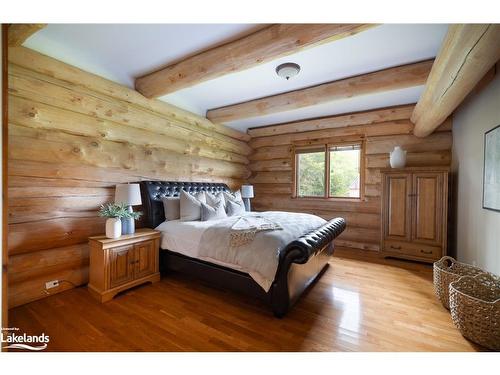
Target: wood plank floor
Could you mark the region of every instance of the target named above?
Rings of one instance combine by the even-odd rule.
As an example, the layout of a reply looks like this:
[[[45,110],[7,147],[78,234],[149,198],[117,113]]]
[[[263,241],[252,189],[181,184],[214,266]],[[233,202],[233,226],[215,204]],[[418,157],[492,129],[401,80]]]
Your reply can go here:
[[[113,301],[102,305],[91,299],[85,287],[76,288],[11,310],[9,316],[11,325],[28,334],[46,334],[51,337],[47,350],[56,351],[472,351],[481,349],[463,338],[453,325],[448,311],[443,308],[433,294],[431,266],[394,260],[379,260],[365,255],[339,249],[325,274],[284,319],[275,319],[264,305],[239,295],[210,288],[182,275],[174,274],[162,278],[161,282],[136,288],[116,297]]]

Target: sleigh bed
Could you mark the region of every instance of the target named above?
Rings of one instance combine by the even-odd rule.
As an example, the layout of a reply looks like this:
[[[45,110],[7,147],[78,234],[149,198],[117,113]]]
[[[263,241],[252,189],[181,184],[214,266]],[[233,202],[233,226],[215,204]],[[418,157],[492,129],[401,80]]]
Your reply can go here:
[[[264,300],[271,308],[275,316],[283,317],[298,299],[304,291],[320,277],[328,265],[328,261],[333,253],[333,241],[345,228],[346,224],[343,218],[335,218],[305,232],[295,238],[280,250],[277,257],[277,271],[267,292],[248,273],[219,264],[201,259],[192,253],[169,249],[164,245],[160,245],[160,269],[163,274],[173,271],[189,274],[214,286],[239,292]],[[151,228],[157,228],[161,231],[161,224],[165,222],[165,217],[162,198],[179,196],[181,189],[191,193],[201,191],[216,193],[230,190],[225,184],[215,183],[175,182],[163,181],[141,181],[141,191],[145,225]],[[171,232],[181,236],[189,237],[189,232],[175,231]],[[167,235],[162,231],[162,236]],[[165,240],[160,243],[165,245]]]

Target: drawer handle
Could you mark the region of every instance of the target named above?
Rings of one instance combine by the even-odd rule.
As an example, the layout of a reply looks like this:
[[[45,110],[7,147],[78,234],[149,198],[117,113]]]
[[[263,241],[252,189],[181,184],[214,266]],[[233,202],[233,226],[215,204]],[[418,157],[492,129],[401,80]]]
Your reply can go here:
[[[428,254],[432,254],[432,251],[431,250],[425,251],[427,250],[421,250],[423,249],[419,250],[422,252],[420,253]]]
[[[390,247],[393,249],[400,250],[401,248],[401,246],[395,246],[391,245]]]

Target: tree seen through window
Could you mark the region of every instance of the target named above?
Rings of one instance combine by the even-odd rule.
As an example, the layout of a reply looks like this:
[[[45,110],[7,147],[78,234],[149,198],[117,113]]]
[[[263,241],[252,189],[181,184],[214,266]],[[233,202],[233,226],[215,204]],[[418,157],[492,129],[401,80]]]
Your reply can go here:
[[[300,197],[317,197],[360,198],[360,178],[361,144],[356,144],[352,145],[342,145],[325,147],[322,149],[298,150],[296,154],[297,172],[296,176],[297,194]],[[326,192],[325,177],[327,166],[325,153],[328,153],[329,163],[329,183],[328,192]]]

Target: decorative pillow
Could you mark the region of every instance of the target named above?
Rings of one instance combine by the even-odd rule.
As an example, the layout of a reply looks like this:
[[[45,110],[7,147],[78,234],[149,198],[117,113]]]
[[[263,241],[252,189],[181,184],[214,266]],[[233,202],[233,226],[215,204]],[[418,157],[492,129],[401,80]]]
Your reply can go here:
[[[163,197],[162,200],[164,208],[165,217],[166,221],[175,220],[180,219],[180,198],[178,197]]]
[[[199,192],[193,195],[181,190],[180,195],[180,217],[181,221],[191,221],[200,220],[201,216],[201,204],[206,202],[205,192]]]
[[[206,202],[209,205],[213,207],[220,201],[222,201],[223,205],[224,207],[226,203],[225,201],[224,196],[222,192],[219,192],[215,194],[210,194],[212,193],[205,192]]]
[[[232,201],[228,201],[226,206],[227,216],[236,216],[244,214],[246,211],[245,207],[243,203],[237,203]]]
[[[201,221],[205,221],[222,219],[227,217],[224,207],[223,201],[219,200],[214,206],[211,206],[207,204],[203,203],[201,203]]]
[[[244,207],[244,204],[241,196],[241,192],[239,190],[233,193],[225,192],[224,190],[223,195],[227,206],[227,202],[230,201],[240,204],[241,203]]]

